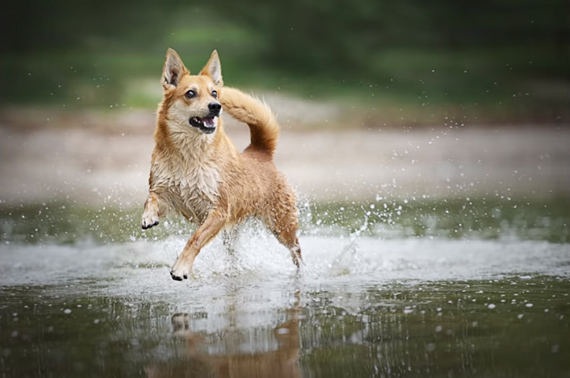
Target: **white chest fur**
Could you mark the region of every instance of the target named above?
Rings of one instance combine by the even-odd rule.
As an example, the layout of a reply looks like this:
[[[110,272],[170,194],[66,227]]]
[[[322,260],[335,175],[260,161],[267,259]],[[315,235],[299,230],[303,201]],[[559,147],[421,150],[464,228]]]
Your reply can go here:
[[[220,175],[218,168],[210,155],[207,141],[198,139],[208,135],[189,135],[183,135],[173,134],[173,140],[178,148],[177,153],[158,157],[151,168],[155,187],[162,188],[164,197],[174,209],[196,222],[202,222],[206,217],[216,201],[219,194],[218,190]]]

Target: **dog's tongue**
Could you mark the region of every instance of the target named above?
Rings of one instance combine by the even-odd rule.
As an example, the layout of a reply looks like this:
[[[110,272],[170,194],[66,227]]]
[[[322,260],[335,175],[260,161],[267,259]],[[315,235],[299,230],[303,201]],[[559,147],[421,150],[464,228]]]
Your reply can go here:
[[[202,120],[205,126],[209,127],[213,127],[214,125],[214,118],[212,117],[204,117]]]

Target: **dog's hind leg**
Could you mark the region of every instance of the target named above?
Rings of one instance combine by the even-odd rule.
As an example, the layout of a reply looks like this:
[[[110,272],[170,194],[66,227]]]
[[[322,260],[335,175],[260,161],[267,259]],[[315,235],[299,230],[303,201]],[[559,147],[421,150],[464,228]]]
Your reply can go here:
[[[222,241],[224,246],[231,256],[235,256],[236,247],[239,231],[238,225],[234,225],[229,228],[224,229],[222,233]]]
[[[279,242],[289,249],[293,263],[299,268],[302,261],[301,249],[296,234],[298,227],[297,211],[296,207],[289,207],[279,212],[274,213],[274,222],[266,222],[267,225],[276,237]]]
[[[303,260],[302,259],[301,250],[298,239],[295,231],[291,232],[287,230],[281,230],[275,234],[278,240],[285,246],[289,249],[293,263],[300,269],[300,264]]]

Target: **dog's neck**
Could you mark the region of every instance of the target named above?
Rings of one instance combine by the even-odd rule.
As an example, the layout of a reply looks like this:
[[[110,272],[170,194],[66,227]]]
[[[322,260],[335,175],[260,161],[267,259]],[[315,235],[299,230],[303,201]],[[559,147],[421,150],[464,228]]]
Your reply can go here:
[[[219,128],[212,134],[205,134],[194,128],[187,123],[183,125],[176,121],[167,120],[166,125],[169,131],[170,139],[176,148],[185,154],[198,154],[202,155],[208,152],[214,143],[216,136],[220,131]]]
[[[223,131],[218,128],[215,133],[205,134],[193,129],[191,125],[184,125],[168,120],[161,120],[158,124],[155,136],[157,150],[162,151],[160,155],[167,156],[165,167],[168,167],[163,176],[168,178],[171,182],[175,182],[185,200],[184,207],[188,210],[190,215],[199,219],[206,214],[209,204],[213,203],[218,195],[218,187],[220,180],[220,168],[215,159],[219,137],[218,133]],[[204,202],[204,198],[208,199]]]

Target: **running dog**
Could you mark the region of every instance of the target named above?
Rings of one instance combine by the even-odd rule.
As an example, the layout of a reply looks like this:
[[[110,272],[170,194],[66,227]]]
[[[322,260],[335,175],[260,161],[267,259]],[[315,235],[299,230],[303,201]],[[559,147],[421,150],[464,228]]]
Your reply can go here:
[[[298,213],[295,194],[284,177],[275,167],[273,159],[279,133],[279,126],[272,111],[262,102],[236,89],[223,86],[220,60],[215,49],[207,63],[198,75],[191,75],[176,52],[168,49],[162,75],[163,99],[158,109],[157,124],[154,135],[155,147],[152,155],[149,182],[149,194],[144,206],[141,228],[146,229],[157,225],[171,210],[177,212],[198,225],[197,230],[188,241],[171,270],[171,277],[175,280],[187,279],[191,273],[194,260],[202,248],[206,245],[222,230],[227,230],[251,217],[259,218],[284,246],[288,248],[294,263],[298,267],[302,260],[300,247],[296,234],[298,227]],[[247,124],[250,129],[251,143],[241,154],[224,131],[221,116],[223,109],[238,120]]]

